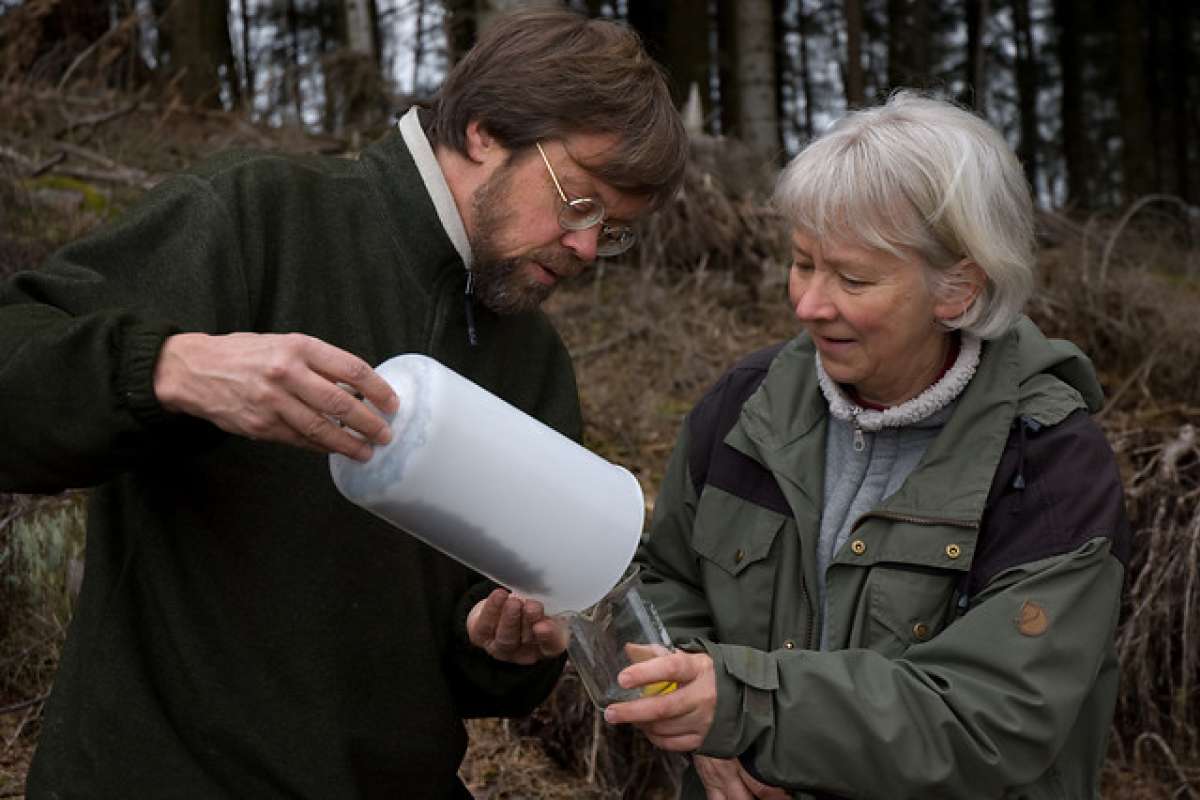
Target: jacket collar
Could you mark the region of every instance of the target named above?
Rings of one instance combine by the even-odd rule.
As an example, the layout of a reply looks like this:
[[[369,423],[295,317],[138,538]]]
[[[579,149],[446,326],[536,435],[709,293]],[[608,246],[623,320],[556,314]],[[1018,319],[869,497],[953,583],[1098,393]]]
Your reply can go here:
[[[978,525],[1013,421],[1019,414],[1052,425],[1078,408],[1098,409],[1102,395],[1089,361],[1073,344],[1046,338],[1029,319],[1022,317],[1011,331],[996,340],[985,342],[976,374],[964,390],[948,423],[927,451],[916,471],[880,509],[897,515],[948,520],[967,525]],[[772,470],[795,510],[798,490],[816,510],[822,506],[825,437],[829,412],[816,380],[814,345],[806,333],[786,344],[771,364],[762,384],[743,406],[740,416],[724,442]]]
[[[450,271],[460,276],[465,273],[465,263],[444,225],[419,169],[400,132],[393,131],[364,149],[359,160],[398,253],[408,253],[418,241],[424,249],[420,258],[411,259],[407,266],[430,282]]]

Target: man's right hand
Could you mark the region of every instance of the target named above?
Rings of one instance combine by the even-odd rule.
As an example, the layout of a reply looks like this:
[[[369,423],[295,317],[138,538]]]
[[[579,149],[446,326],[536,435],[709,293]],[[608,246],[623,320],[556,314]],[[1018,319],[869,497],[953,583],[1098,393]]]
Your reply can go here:
[[[165,410],[207,419],[225,431],[253,439],[284,443],[328,453],[336,452],[363,462],[372,456],[371,443],[384,444],[391,440],[389,424],[354,392],[389,416],[398,410],[398,399],[390,387],[364,360],[312,337],[300,334],[271,334],[237,333],[218,335],[183,333],[166,338],[154,372],[154,391]]]
[[[737,759],[722,759],[697,755],[693,759],[693,764],[705,788],[708,800],[789,800],[792,795],[787,791],[777,787],[768,786],[756,780],[745,770]]]

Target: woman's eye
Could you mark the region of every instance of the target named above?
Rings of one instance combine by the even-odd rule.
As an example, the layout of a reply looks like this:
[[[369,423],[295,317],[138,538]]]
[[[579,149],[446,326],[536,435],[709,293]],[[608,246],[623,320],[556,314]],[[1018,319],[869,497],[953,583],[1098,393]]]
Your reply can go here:
[[[792,262],[791,267],[795,270],[801,272],[807,272],[812,270],[812,266],[811,262],[801,260],[797,259]]]
[[[855,289],[864,288],[870,285],[869,281],[862,280],[846,275],[841,275],[840,277],[843,283],[849,288]]]

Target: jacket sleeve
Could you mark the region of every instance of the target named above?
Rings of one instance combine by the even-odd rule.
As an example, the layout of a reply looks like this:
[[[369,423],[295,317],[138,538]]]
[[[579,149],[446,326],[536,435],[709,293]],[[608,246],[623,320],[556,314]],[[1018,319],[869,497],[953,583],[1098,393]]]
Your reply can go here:
[[[162,410],[153,391],[153,372],[165,337],[181,330],[236,329],[247,315],[246,289],[233,222],[208,183],[192,175],[180,175],[159,185],[118,222],[61,249],[39,270],[18,273],[0,285],[0,471],[0,491],[45,492],[98,484],[169,441],[164,433],[198,430],[198,421],[173,418]]]
[[[691,533],[697,506],[696,489],[689,470],[689,426],[684,424],[667,467],[655,505],[651,524],[635,555],[635,563],[640,565],[644,594],[658,613],[675,645],[684,650],[701,650],[704,641],[715,637],[711,608],[704,594],[699,564],[691,544]]]
[[[1101,432],[1088,419],[1083,429],[1073,423],[1069,435],[1032,450],[1022,469],[1038,481],[1039,493],[985,521],[982,537],[1021,538],[1036,530],[1038,542],[1057,533],[1055,553],[1029,546],[1026,560],[1011,558],[971,599],[969,610],[932,640],[911,646],[900,658],[890,659],[870,650],[763,652],[744,647],[706,643],[718,675],[718,715],[700,752],[723,757],[739,756],[769,784],[855,796],[985,798],[1036,780],[1055,761],[1089,695],[1116,670],[1113,648],[1124,570],[1120,554],[1129,531],[1120,497],[1119,473]],[[1095,458],[1105,468],[1088,472],[1087,486],[1079,484],[1080,467]]]

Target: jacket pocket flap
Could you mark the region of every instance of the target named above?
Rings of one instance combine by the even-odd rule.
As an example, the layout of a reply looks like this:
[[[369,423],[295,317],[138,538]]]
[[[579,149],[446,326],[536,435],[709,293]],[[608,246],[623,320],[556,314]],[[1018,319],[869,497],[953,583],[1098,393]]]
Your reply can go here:
[[[725,669],[732,677],[749,686],[759,690],[770,691],[778,689],[779,685],[778,667],[775,658],[770,654],[753,648],[737,645],[723,645],[721,648]]]
[[[706,488],[699,502],[693,531],[692,544],[696,553],[720,567],[731,575],[737,575],[750,565],[767,557],[776,536],[787,520],[784,516],[711,486]]]

